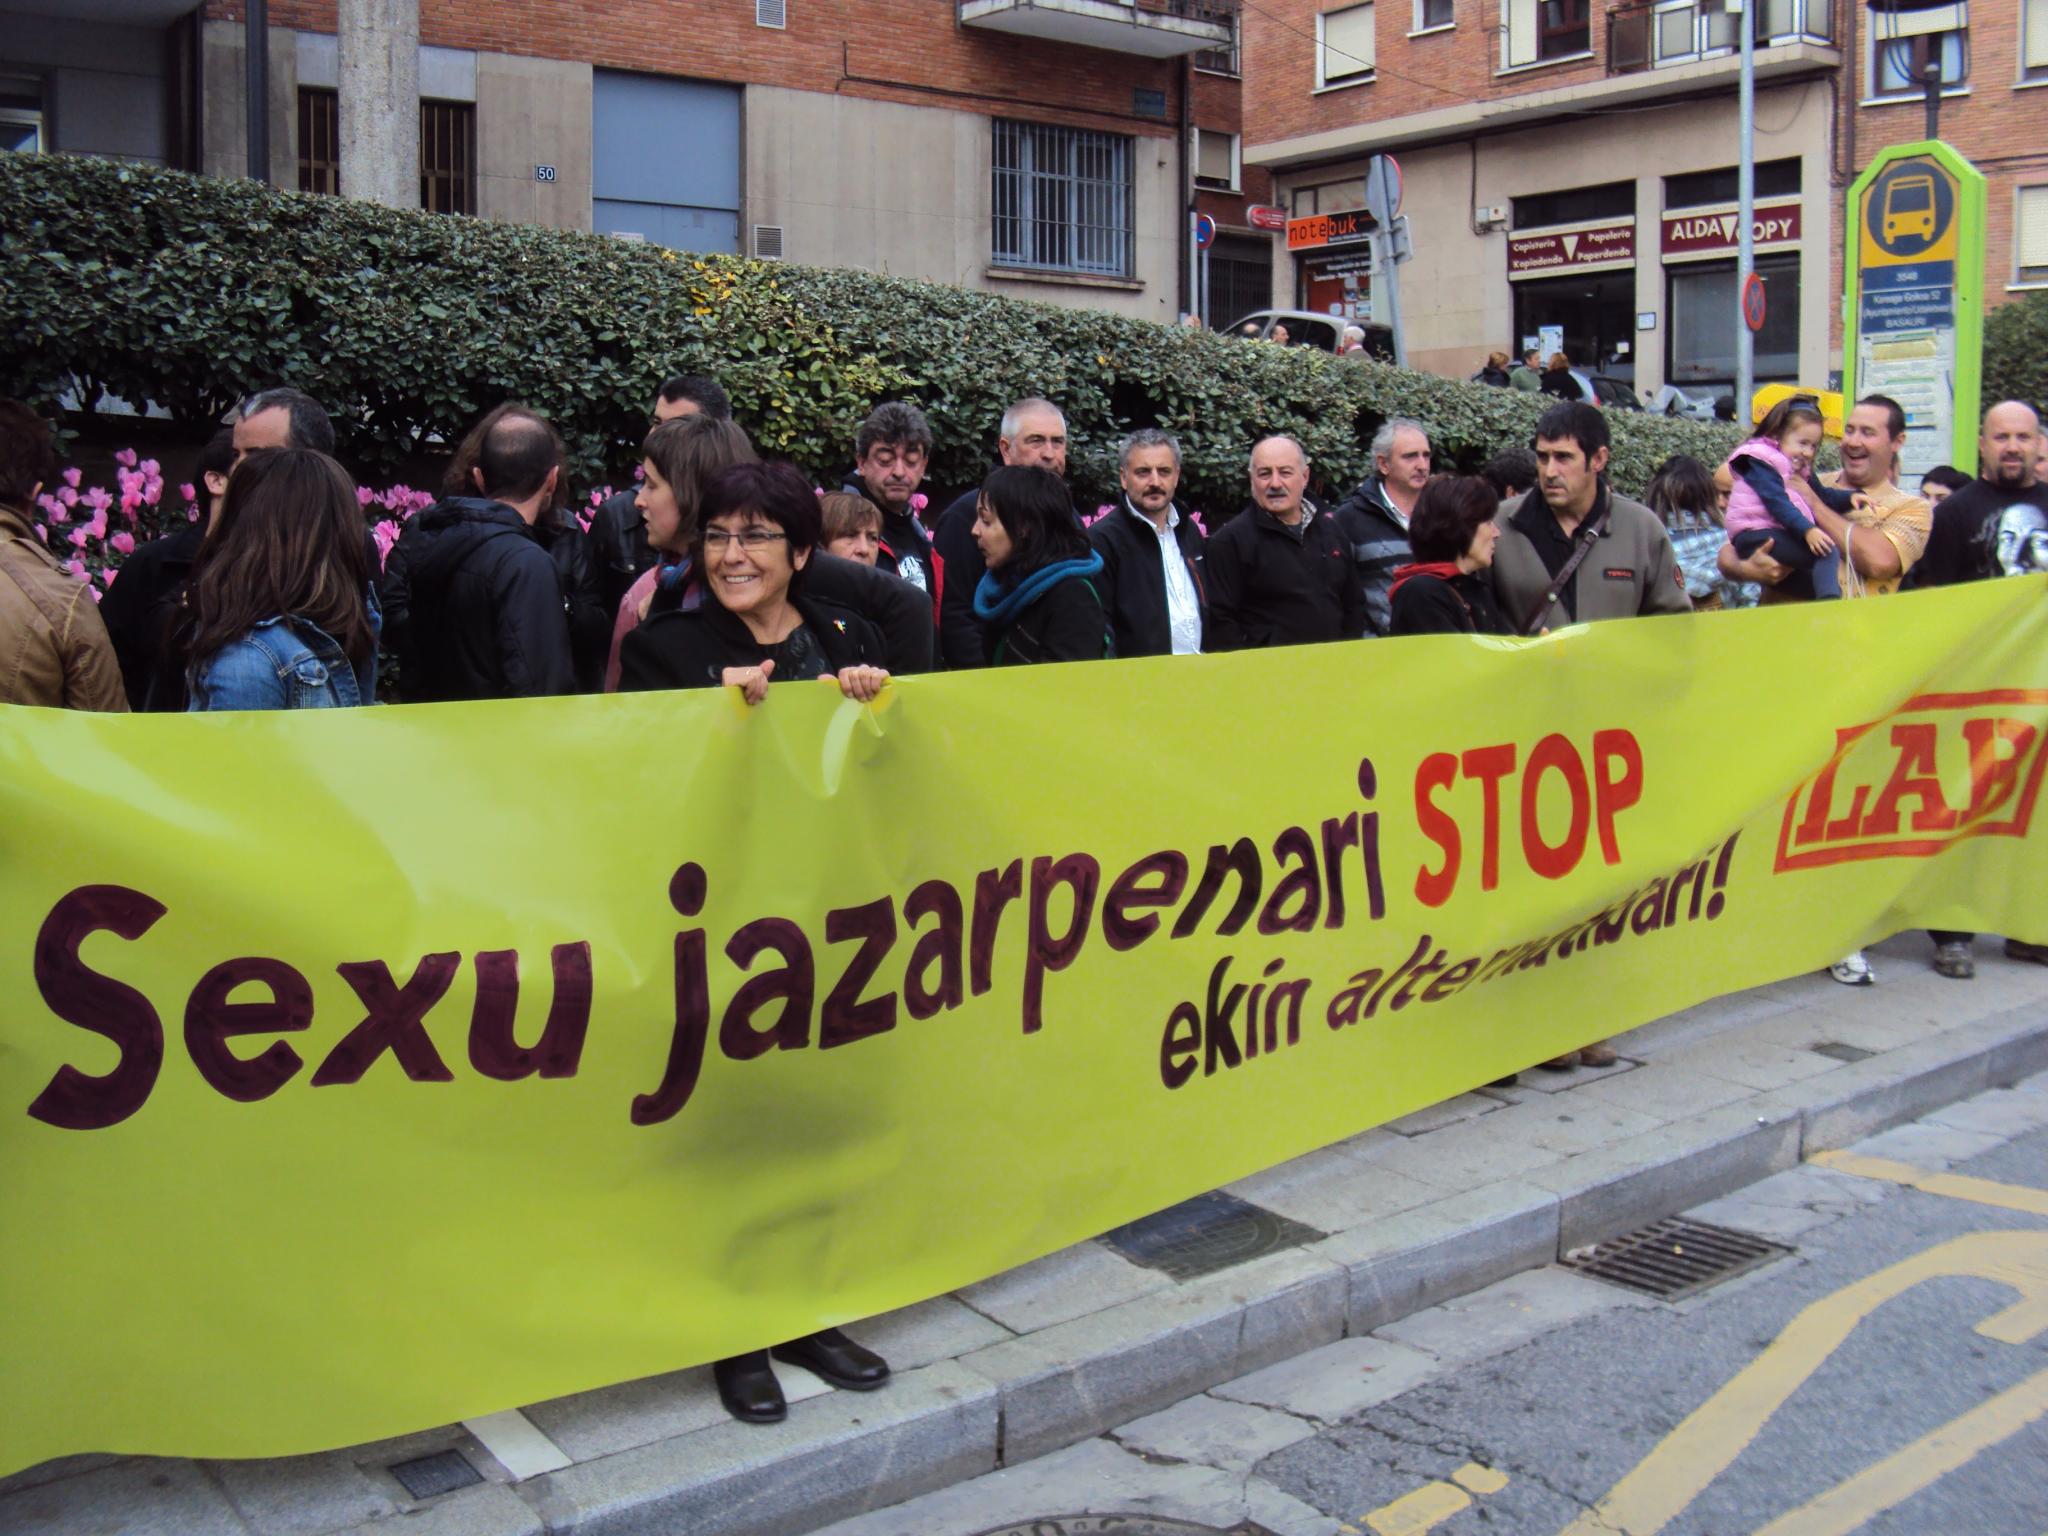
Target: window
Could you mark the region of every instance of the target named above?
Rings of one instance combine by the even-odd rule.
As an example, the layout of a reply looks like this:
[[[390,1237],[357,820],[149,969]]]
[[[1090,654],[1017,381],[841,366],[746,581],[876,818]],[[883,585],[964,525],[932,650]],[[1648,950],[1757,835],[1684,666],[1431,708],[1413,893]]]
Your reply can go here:
[[[1376,63],[1375,6],[1369,3],[1319,14],[1317,18],[1317,88],[1358,83],[1373,79]]]
[[[1735,203],[1739,200],[1738,169],[1730,166],[1719,169],[1665,177],[1664,182],[1664,208],[1670,210]],[[1754,189],[1757,198],[1796,196],[1802,191],[1802,162],[1796,157],[1757,163],[1755,168]]]
[[[2015,226],[2015,255],[2016,281],[2025,284],[2048,284],[2048,185],[2020,187]]]
[[[45,150],[42,89],[38,79],[0,76],[0,151],[36,153]]]
[[[1503,20],[1503,68],[1514,68],[1589,53],[1591,45],[1590,0],[1501,0]]]
[[[333,90],[301,87],[298,92],[298,191],[333,195],[340,192],[338,141],[338,94]]]
[[[1227,47],[1201,50],[1194,55],[1194,67],[1199,70],[1235,76],[1240,73],[1239,54],[1241,16],[1234,11],[1226,18],[1231,31],[1231,40]]]
[[[2048,0],[2023,0],[2021,52],[2021,67],[2023,75],[2029,79],[2048,78]]]
[[[1454,0],[1415,0],[1415,31],[1421,31],[1449,27],[1454,24]]]
[[[1195,180],[1198,186],[1227,191],[1237,191],[1239,170],[1239,140],[1238,135],[1198,128],[1195,132]]]
[[[999,120],[994,123],[993,259],[996,264],[1127,277],[1131,271],[1132,140],[1128,137],[1100,132]]]
[[[1668,267],[1669,313],[1667,379],[1688,387],[1730,385],[1736,374],[1737,268],[1734,262],[1718,262]],[[1799,372],[1800,258],[1794,254],[1758,257],[1755,269],[1765,285],[1767,307],[1765,327],[1755,337],[1753,359],[1757,380],[1792,380]]]
[[[1512,198],[1512,225],[1517,230],[1606,219],[1633,219],[1636,210],[1634,181],[1625,181],[1572,190]]]
[[[1967,58],[1960,1],[1915,12],[1904,12],[1881,22],[1873,15],[1869,29],[1868,87],[1871,98],[1915,97],[1924,93],[1926,71],[1938,60],[1942,85],[1946,90],[1961,86]]]
[[[474,106],[468,102],[422,101],[420,111],[420,206],[425,211],[455,214],[475,214],[475,129]]]

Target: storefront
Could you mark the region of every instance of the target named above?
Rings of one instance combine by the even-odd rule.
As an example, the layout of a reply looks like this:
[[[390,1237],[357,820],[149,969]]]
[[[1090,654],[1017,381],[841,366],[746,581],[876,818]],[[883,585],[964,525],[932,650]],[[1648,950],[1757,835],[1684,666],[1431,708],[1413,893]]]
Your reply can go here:
[[[1508,278],[1513,292],[1513,332],[1520,351],[1540,350],[1547,362],[1552,353],[1562,349],[1581,370],[1632,382],[1635,376],[1636,298],[1636,224],[1633,218],[1556,229],[1521,229],[1507,239]]]
[[[1289,220],[1287,245],[1296,265],[1295,308],[1351,319],[1372,319],[1372,302],[1370,236],[1376,224],[1363,209],[1330,214],[1314,214]]]
[[[1666,378],[1691,393],[1724,393],[1734,386],[1739,318],[1737,249],[1740,217],[1734,207],[1668,209],[1662,218],[1661,247],[1667,290]],[[1754,342],[1754,374],[1758,383],[1801,382],[1817,386],[1825,380],[1799,380],[1802,205],[1798,199],[1759,203],[1754,210],[1755,268],[1765,287],[1766,318]]]

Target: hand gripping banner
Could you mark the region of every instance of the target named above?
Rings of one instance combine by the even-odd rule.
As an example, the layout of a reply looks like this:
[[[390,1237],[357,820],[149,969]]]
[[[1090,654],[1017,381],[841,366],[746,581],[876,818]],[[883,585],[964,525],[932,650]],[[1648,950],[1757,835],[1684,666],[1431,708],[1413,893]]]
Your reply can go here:
[[[2035,815],[2048,753],[2048,579],[2025,578],[1926,595],[1580,627],[1534,641],[1442,638],[913,678],[868,710],[821,686],[782,684],[756,710],[715,692],[276,714],[131,718],[0,711],[0,1237],[0,1471],[80,1451],[264,1457],[356,1443],[734,1354],[956,1288],[1573,1047],[1725,992],[1824,965],[1877,936],[1927,924],[2048,939],[2048,834]]]

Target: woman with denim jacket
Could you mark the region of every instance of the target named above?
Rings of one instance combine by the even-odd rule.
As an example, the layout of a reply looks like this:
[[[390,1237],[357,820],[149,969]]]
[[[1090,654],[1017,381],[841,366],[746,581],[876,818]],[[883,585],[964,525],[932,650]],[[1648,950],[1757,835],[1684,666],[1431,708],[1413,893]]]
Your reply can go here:
[[[186,658],[191,711],[349,707],[374,702],[378,616],[365,554],[360,507],[350,477],[333,458],[305,449],[268,449],[251,452],[234,470],[215,526],[198,554],[178,626],[179,649]]]

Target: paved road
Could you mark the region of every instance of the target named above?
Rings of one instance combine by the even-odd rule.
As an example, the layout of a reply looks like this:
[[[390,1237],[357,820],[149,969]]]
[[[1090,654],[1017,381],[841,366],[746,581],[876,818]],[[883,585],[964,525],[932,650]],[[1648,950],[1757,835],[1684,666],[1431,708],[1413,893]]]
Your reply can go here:
[[[830,1529],[832,1536],[967,1536],[1033,1517],[1123,1512],[1280,1535],[1669,1532],[1669,1536],[1803,1536],[1856,1530],[1883,1536],[2043,1536],[2048,1530],[2048,1078],[1985,1095],[1864,1143],[1825,1168],[1810,1162],[1693,1214],[1791,1245],[1791,1255],[1676,1305],[1649,1300],[1560,1268],[1544,1269],[1228,1385],[1056,1455]]]

